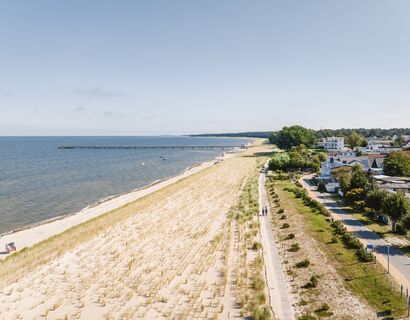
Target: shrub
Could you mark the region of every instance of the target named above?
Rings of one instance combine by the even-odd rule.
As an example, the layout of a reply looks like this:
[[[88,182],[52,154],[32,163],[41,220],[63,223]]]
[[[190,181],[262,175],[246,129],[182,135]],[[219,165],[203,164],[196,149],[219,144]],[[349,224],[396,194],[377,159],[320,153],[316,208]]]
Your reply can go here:
[[[280,208],[278,212],[279,214],[284,213],[284,209],[282,208]]]
[[[326,189],[326,185],[324,181],[320,181],[318,185],[318,189],[317,190],[322,193],[327,191]]]
[[[256,296],[256,300],[259,305],[261,305],[265,303],[266,301],[266,297],[264,293],[265,292],[259,292]]]
[[[283,215],[278,219],[282,220],[286,219],[286,215]]]
[[[320,316],[323,317],[325,317],[333,315],[333,313],[328,311],[330,308],[328,304],[324,303],[319,307],[319,308],[315,310],[315,313]]]
[[[252,249],[254,250],[258,250],[262,248],[262,246],[260,242],[255,241],[254,243],[253,241],[253,244]]]
[[[263,306],[261,307],[254,307],[253,310],[252,315],[254,320],[268,320],[272,319],[271,316],[271,314],[269,309],[267,306]]]
[[[338,240],[336,236],[332,236],[332,238],[330,242],[333,243],[338,243]]]
[[[289,233],[285,239],[287,240],[290,240],[295,238],[295,234],[294,233],[290,233],[290,235]]]
[[[295,264],[297,265],[294,265],[298,268],[305,268],[309,266],[310,265],[310,261],[307,259],[305,259],[301,261]]]
[[[304,314],[306,315],[303,315],[299,317],[298,316],[298,320],[316,320],[316,317],[312,316],[308,314]]]
[[[318,281],[318,276],[314,275],[312,275],[309,280],[309,282],[303,287],[308,288],[313,288],[317,287]]]
[[[308,305],[308,301],[307,301],[303,299],[301,299],[300,303],[299,301],[299,306],[303,306]]]
[[[261,270],[263,266],[263,260],[261,256],[259,254],[255,259],[254,261],[254,265],[257,270]]]
[[[263,290],[265,284],[264,279],[259,271],[255,276],[253,280],[253,288],[257,291]]]
[[[281,228],[284,229],[288,228],[291,226],[287,223],[284,223]]]
[[[365,262],[369,262],[374,261],[374,256],[370,253],[366,251],[367,250],[362,247],[358,249],[356,253],[360,261]]]
[[[299,244],[297,243],[293,243],[288,251],[293,252],[297,252],[300,248]]]

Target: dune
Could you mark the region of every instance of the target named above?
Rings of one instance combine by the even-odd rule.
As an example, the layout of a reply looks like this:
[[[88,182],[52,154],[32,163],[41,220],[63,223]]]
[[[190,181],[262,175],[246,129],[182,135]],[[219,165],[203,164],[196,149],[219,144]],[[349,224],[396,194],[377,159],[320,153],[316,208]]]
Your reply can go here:
[[[228,212],[237,202],[243,182],[256,167],[256,153],[267,149],[262,146],[251,148],[243,154],[200,169],[184,176],[151,192],[126,201],[124,206],[96,216],[49,238],[50,233],[38,237],[42,241],[0,262],[0,319],[156,319],[171,318],[180,319],[215,318],[226,313],[228,306],[224,306],[226,287],[225,270],[227,266],[225,240],[229,233]],[[65,219],[40,226],[45,229]],[[12,234],[13,238],[17,238],[18,234]]]

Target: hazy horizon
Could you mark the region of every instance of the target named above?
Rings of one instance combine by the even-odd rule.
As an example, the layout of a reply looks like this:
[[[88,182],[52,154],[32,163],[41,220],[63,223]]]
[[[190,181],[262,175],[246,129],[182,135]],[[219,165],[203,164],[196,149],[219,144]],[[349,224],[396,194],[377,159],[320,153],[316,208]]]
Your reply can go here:
[[[410,104],[410,2],[402,0],[387,3],[381,0],[345,1],[311,0],[249,2],[244,0],[206,1],[160,1],[98,1],[76,1],[66,2],[44,1],[2,2],[0,9],[0,136],[128,136],[179,135],[277,130],[284,126],[299,124],[313,129],[330,128],[409,128]]]

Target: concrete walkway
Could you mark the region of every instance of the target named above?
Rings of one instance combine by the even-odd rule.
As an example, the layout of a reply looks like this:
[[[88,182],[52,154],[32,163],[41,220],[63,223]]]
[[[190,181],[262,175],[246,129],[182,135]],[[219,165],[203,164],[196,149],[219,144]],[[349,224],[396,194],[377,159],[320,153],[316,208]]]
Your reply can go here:
[[[260,212],[259,216],[261,237],[263,249],[263,256],[266,268],[266,275],[269,293],[270,305],[277,319],[284,320],[294,320],[295,318],[292,298],[290,293],[290,289],[287,283],[284,274],[284,270],[277,249],[276,243],[273,234],[270,221],[271,219],[269,210],[267,215],[262,215],[262,208],[265,207],[269,208],[268,203],[265,186],[265,174],[261,172],[259,179],[259,184]]]
[[[311,197],[324,205],[331,213],[333,218],[341,221],[345,226],[347,230],[353,234],[362,242],[365,247],[369,244],[374,246],[373,253],[375,254],[377,261],[387,270],[388,268],[390,274],[398,284],[410,289],[410,260],[407,256],[397,249],[393,248],[387,241],[381,238],[374,232],[369,229],[363,224],[351,215],[344,211],[340,204],[327,193],[319,193],[316,186],[309,185],[306,181],[310,177],[305,177],[298,180],[308,192]],[[387,258],[388,246],[390,246],[389,267]]]

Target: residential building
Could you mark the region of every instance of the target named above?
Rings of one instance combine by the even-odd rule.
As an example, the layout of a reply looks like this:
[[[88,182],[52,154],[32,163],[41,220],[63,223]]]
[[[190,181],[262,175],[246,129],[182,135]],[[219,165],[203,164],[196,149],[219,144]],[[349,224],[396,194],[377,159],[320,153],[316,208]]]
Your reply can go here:
[[[325,137],[327,138],[322,138],[317,144],[318,147],[322,147],[326,150],[331,151],[339,151],[344,149],[344,137]]]

